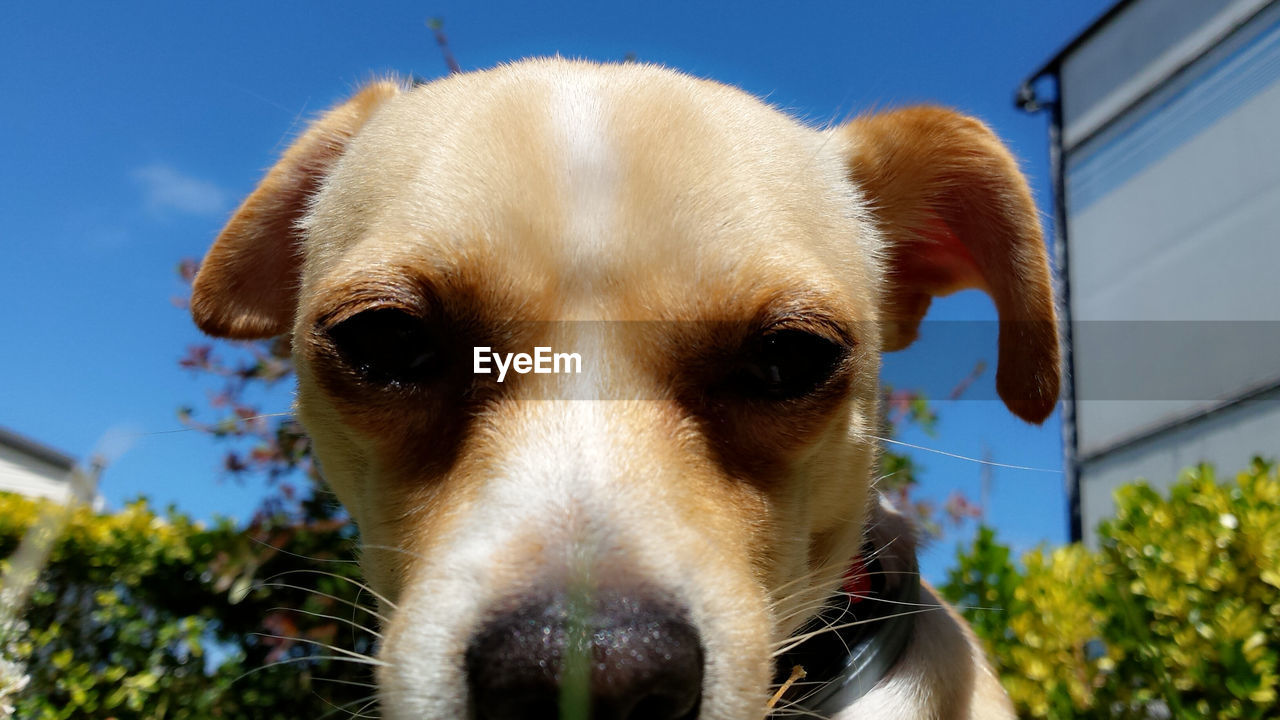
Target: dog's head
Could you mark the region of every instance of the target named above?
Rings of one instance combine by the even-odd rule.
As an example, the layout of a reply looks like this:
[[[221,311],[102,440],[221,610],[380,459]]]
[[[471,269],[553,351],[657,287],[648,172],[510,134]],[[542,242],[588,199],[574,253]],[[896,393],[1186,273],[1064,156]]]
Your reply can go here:
[[[380,695],[386,717],[540,717],[577,681],[599,717],[748,718],[763,714],[775,645],[810,617],[860,549],[875,458],[879,353],[910,344],[932,296],[974,286],[988,291],[1001,314],[998,390],[1015,414],[1038,423],[1057,397],[1058,361],[1053,302],[1035,206],[1012,158],[982,124],[943,109],[919,108],[869,116],[829,130],[811,129],[737,90],[655,67],[537,60],[407,88],[386,81],[370,85],[307,129],[234,215],[208,255],[195,282],[191,308],[200,327],[215,335],[252,339],[291,332],[299,384],[297,405],[327,480],[360,527],[368,579],[393,610],[381,652]],[[580,374],[522,372],[476,373],[477,346],[502,356],[541,348],[580,356]]]

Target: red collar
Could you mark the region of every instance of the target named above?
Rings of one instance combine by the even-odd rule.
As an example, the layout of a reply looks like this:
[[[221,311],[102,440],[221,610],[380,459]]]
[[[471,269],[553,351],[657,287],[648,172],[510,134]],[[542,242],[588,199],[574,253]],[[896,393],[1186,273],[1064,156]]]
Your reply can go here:
[[[849,568],[843,576],[843,582],[841,586],[841,591],[847,594],[849,604],[854,604],[867,600],[873,591],[871,580],[861,554],[854,557]]]

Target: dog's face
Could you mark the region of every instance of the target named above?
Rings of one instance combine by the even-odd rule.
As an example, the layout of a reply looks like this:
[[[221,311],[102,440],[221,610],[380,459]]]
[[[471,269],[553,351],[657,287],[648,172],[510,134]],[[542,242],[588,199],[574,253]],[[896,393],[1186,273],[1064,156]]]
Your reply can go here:
[[[876,448],[879,353],[909,344],[932,295],[978,286],[992,293],[1002,318],[998,388],[1016,414],[1039,422],[1058,395],[1052,300],[1034,206],[1011,158],[981,124],[942,110],[919,109],[865,118],[828,131],[808,128],[737,90],[652,67],[538,61],[448,79],[410,89],[377,82],[321,118],[296,142],[224,229],[195,282],[192,307],[201,328],[242,339],[292,332],[299,385],[297,411],[311,435],[325,478],[360,526],[369,581],[388,601],[378,685],[386,718],[554,716],[581,653],[593,717],[752,718],[764,714],[776,645],[807,620],[835,586],[862,542]],[[502,355],[543,348],[580,355],[580,374],[475,373],[477,346]]]

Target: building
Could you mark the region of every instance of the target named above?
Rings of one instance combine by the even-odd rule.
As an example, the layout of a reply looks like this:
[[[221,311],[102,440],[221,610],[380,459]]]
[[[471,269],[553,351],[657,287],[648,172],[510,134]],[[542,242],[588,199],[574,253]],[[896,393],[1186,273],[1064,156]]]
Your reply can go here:
[[[0,491],[17,493],[32,497],[45,498],[65,502],[73,493],[72,471],[75,466],[75,460],[66,454],[4,428],[0,427]],[[100,503],[96,496],[80,498],[96,506]],[[80,495],[92,495],[92,491],[80,489]]]
[[[1051,113],[1051,148],[1055,179],[1058,273],[1064,297],[1068,372],[1063,419],[1073,537],[1091,542],[1097,522],[1113,513],[1112,490],[1139,477],[1158,485],[1171,483],[1181,468],[1206,460],[1227,474],[1243,468],[1253,454],[1280,455],[1280,61],[1280,0],[1128,0],[1120,2],[1026,81],[1017,97],[1023,109]]]

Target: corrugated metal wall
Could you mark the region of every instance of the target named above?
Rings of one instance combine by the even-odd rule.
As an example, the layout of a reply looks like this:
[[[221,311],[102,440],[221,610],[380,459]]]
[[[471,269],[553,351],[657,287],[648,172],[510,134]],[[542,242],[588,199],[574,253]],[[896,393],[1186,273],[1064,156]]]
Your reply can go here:
[[[1111,490],[1140,476],[1167,483],[1182,466],[1205,460],[1234,472],[1254,453],[1280,455],[1280,131],[1280,1],[1141,0],[1130,5],[1063,60],[1060,69],[1072,323],[1077,454],[1084,535],[1089,540],[1098,521],[1112,512]]]

